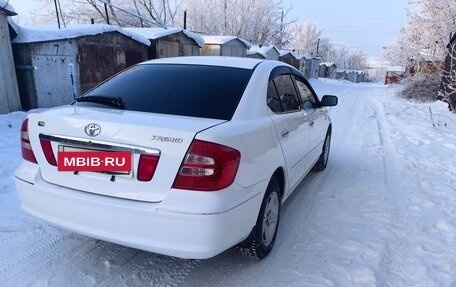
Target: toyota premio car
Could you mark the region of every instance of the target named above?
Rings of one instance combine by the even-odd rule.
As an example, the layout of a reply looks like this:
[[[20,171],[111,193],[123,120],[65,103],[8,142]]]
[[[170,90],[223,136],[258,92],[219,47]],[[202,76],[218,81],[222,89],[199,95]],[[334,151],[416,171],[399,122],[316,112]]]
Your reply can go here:
[[[134,66],[114,76],[75,100],[72,104],[29,114],[21,126],[21,144],[23,161],[15,173],[15,184],[24,210],[34,216],[55,225],[92,237],[152,252],[183,258],[202,259],[212,257],[235,245],[243,246],[254,258],[264,258],[274,245],[279,222],[281,205],[310,170],[322,171],[327,166],[332,126],[325,107],[337,105],[337,96],[325,96],[319,99],[310,85],[298,70],[282,62],[256,59],[213,57],[180,57],[148,61]]]

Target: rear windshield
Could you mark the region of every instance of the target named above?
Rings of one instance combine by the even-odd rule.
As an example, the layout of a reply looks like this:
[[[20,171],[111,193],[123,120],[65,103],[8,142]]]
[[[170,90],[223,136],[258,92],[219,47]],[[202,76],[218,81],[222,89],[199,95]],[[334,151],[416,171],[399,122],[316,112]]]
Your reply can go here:
[[[133,67],[117,75],[88,92],[85,96],[120,97],[125,104],[126,110],[197,117],[227,120],[231,119],[254,70],[228,67],[196,65],[168,64],[145,64]],[[76,102],[75,105],[94,105],[87,102]]]

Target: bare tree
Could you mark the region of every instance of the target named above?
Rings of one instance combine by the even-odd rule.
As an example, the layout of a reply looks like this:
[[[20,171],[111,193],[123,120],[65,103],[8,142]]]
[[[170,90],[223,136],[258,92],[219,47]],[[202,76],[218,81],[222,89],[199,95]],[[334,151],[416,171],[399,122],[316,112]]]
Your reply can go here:
[[[444,101],[447,102],[451,111],[456,112],[456,43],[453,42],[448,45],[448,53],[445,62],[444,67],[441,74],[442,78],[441,79],[441,84],[439,92],[439,98]]]

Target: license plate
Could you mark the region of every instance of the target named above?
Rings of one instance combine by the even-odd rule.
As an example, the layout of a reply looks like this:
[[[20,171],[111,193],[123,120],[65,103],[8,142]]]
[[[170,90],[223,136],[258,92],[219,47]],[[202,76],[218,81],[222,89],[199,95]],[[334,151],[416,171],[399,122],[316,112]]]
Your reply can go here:
[[[80,171],[99,172],[113,174],[123,174],[127,175],[131,173],[132,167],[132,157],[131,153],[127,152],[102,151],[98,150],[82,149],[68,147],[59,147],[58,158],[58,171]]]

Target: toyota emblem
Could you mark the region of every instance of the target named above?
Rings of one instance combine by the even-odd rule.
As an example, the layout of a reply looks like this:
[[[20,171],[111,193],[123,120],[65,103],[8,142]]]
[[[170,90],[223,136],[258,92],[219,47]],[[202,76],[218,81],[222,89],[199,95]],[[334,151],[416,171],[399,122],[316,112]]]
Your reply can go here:
[[[99,135],[101,131],[101,127],[98,124],[92,123],[86,126],[84,130],[87,135],[91,137],[94,137]]]

